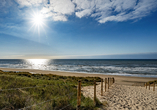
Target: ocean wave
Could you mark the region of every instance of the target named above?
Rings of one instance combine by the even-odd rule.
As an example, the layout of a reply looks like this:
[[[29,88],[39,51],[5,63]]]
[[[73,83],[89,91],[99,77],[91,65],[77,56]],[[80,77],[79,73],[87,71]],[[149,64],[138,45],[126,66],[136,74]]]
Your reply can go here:
[[[32,62],[25,60],[11,60],[1,61],[0,59],[0,67],[13,68],[32,69],[46,70],[55,71],[65,71],[74,72],[93,73],[107,74],[114,75],[119,75],[138,76],[156,76],[157,74],[157,61],[145,62],[143,61],[142,63],[137,61],[128,62],[126,61],[121,62],[112,60],[111,62],[109,61],[94,61],[86,60],[88,61],[82,60],[84,61],[72,60],[58,60],[54,61],[50,60],[47,62],[42,60],[42,63],[41,61],[37,62]]]

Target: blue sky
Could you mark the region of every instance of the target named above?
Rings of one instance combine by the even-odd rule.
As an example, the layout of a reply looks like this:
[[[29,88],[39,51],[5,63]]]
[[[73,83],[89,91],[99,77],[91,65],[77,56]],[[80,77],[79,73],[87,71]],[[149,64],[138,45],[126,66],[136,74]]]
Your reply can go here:
[[[0,59],[25,59],[36,58],[53,59],[59,58],[63,59],[68,58],[101,58],[103,59],[110,58],[145,59],[157,59],[157,1],[155,0],[30,0],[1,0],[0,7]]]

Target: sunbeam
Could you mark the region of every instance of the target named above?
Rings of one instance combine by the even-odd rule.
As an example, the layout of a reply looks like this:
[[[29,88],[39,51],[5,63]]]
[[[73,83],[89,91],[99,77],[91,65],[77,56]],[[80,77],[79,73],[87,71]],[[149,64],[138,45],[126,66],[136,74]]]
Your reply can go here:
[[[45,31],[44,27],[46,26],[47,27],[45,23],[45,21],[44,17],[42,13],[33,11],[33,14],[31,14],[31,20],[30,20],[32,25],[29,30],[29,31],[33,29],[34,29],[35,32],[37,29],[38,33],[39,37],[42,30]]]

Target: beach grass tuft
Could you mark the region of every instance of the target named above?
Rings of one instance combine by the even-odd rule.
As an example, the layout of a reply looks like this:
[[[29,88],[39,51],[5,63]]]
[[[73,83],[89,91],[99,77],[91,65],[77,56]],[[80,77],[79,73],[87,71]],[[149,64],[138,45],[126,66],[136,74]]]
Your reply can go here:
[[[157,84],[157,80],[155,80],[147,82],[147,84],[153,84],[153,83]]]

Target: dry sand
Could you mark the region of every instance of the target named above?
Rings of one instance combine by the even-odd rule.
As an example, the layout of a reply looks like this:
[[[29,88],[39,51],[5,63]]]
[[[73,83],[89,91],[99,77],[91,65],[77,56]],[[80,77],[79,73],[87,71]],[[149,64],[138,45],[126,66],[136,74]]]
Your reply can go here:
[[[96,93],[97,97],[102,103],[106,102],[108,103],[107,107],[102,108],[102,109],[113,110],[157,110],[157,87],[156,85],[156,89],[154,92],[152,86],[150,90],[147,88],[148,89],[144,88],[146,87],[136,86],[120,85],[116,83],[112,85],[108,91],[108,88],[106,93],[104,90],[103,95],[102,97],[101,94],[101,88],[99,83],[96,87]],[[89,86],[87,87],[83,87],[82,90],[83,94],[85,97],[89,97],[93,99],[94,93],[94,88],[93,86]]]
[[[115,83],[111,86],[109,90],[107,88],[107,92],[104,92],[102,97],[101,95],[100,88],[100,83],[98,84],[96,88],[97,88],[96,94],[98,99],[102,102],[106,101],[108,104],[107,108],[103,108],[101,109],[114,110],[120,110],[118,109],[127,110],[138,110],[136,109],[143,110],[157,110],[157,85],[155,91],[151,90],[153,89],[149,90],[144,87],[144,83],[149,81],[156,80],[157,80],[157,78],[140,77],[136,77],[118,76],[109,75],[97,74],[93,74],[77,73],[67,72],[49,71],[38,70],[28,69],[20,69],[4,68],[0,68],[0,70],[9,71],[17,71],[30,72],[42,74],[53,74],[67,76],[86,77],[88,76],[93,77],[102,77],[100,78],[114,77],[116,83]],[[82,88],[82,92],[84,96],[89,97],[93,99],[93,95],[94,91],[93,86],[87,86],[89,87],[84,87]]]
[[[103,95],[102,97],[101,94],[101,88],[99,83],[96,87],[96,94],[98,99],[103,103],[107,102],[108,103],[107,107],[102,108],[102,109],[113,110],[157,110],[157,87],[156,85],[156,89],[154,92],[152,86],[150,90],[147,88],[148,89],[144,88],[146,87],[136,86],[120,85],[116,83],[115,84],[114,83],[108,91],[108,88],[106,93],[104,90]],[[93,99],[94,93],[94,88],[93,86],[89,86],[87,87],[83,87],[82,90],[83,94],[85,97],[89,97]]]

